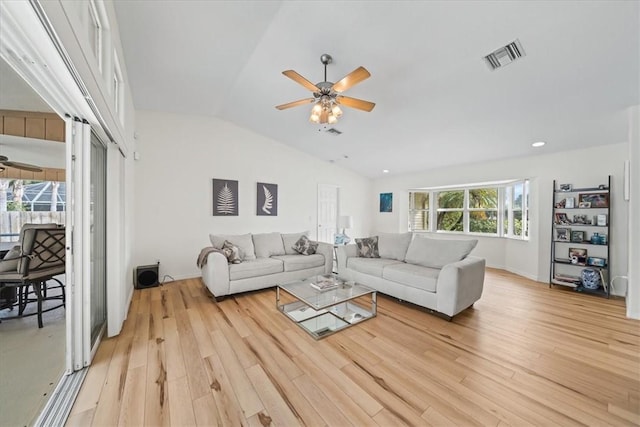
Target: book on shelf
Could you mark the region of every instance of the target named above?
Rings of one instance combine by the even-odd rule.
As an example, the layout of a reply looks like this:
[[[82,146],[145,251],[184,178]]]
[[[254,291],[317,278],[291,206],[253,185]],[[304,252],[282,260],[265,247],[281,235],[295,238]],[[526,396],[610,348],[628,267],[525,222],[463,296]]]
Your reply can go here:
[[[577,276],[559,273],[554,274],[554,280],[556,281],[574,284],[578,285],[581,284],[581,278]]]
[[[342,281],[330,275],[321,275],[316,277],[316,279],[310,283],[310,286],[320,291],[325,291],[337,288],[342,282]]]

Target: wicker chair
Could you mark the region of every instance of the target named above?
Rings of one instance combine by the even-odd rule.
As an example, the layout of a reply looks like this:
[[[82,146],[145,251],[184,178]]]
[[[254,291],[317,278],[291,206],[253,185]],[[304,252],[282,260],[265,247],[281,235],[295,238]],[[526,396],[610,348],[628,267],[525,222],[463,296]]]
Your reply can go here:
[[[17,301],[11,308],[18,306],[18,312],[16,316],[4,317],[3,320],[16,318],[37,314],[39,328],[43,328],[42,313],[65,306],[65,288],[63,283],[54,277],[65,273],[65,228],[54,224],[27,224],[21,231],[20,244],[7,254],[5,258],[0,261],[0,288],[7,287],[15,287],[17,291]],[[60,304],[43,310],[43,302],[50,300],[61,300]],[[27,304],[36,302],[37,312],[29,314],[24,314]],[[60,287],[60,294],[50,296],[49,290]]]

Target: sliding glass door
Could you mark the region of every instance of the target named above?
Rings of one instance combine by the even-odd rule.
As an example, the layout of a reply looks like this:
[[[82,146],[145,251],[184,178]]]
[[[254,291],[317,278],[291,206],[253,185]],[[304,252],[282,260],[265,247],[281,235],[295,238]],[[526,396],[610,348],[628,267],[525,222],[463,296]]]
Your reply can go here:
[[[90,162],[90,262],[90,334],[91,348],[94,348],[106,321],[106,196],[106,148],[93,133],[91,139]]]

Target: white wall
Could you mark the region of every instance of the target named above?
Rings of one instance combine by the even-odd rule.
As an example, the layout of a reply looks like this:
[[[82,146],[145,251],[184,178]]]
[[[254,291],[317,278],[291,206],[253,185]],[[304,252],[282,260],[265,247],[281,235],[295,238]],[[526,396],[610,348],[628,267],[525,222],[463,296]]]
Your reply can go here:
[[[627,297],[627,316],[640,320],[640,220],[639,216],[640,208],[640,106],[637,105],[629,109],[629,143],[630,173],[630,191],[629,214],[629,272],[628,277],[629,289]]]
[[[530,208],[530,241],[520,241],[491,237],[479,237],[479,243],[473,254],[486,258],[488,266],[505,269],[541,282],[548,282],[551,232],[551,211],[553,179],[563,183],[571,183],[576,187],[590,187],[606,183],[608,175],[612,175],[611,246],[612,275],[626,275],[627,269],[628,220],[627,205],[623,198],[623,173],[624,161],[628,155],[628,144],[622,143],[566,152],[540,155],[438,169],[376,180],[373,185],[374,198],[383,192],[393,192],[394,202],[393,213],[378,213],[377,206],[374,212],[374,222],[370,233],[407,231],[408,205],[408,189],[522,178],[531,178]],[[624,281],[616,282],[615,295],[625,295]]]
[[[353,235],[362,234],[372,226],[368,213],[372,210],[370,181],[335,165],[318,159],[225,121],[211,117],[181,115],[146,111],[136,111],[136,150],[141,158],[135,162],[135,198],[134,217],[135,241],[133,258],[135,265],[145,265],[160,260],[160,276],[169,275],[176,279],[200,276],[195,260],[201,248],[210,245],[208,233],[242,234],[247,233],[311,231],[314,236],[316,232],[317,202],[317,187],[319,183],[339,185],[340,189],[340,212],[358,218],[352,231]],[[212,178],[239,180],[239,217],[212,216]],[[278,185],[278,217],[256,216],[256,182],[274,183]]]

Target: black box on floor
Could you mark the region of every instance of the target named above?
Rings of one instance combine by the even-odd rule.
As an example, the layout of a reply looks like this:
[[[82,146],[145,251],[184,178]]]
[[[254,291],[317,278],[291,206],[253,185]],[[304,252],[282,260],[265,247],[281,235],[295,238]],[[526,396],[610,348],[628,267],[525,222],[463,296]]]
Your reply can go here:
[[[134,274],[134,284],[136,289],[144,289],[159,286],[159,263],[157,264],[141,266],[136,267]]]

